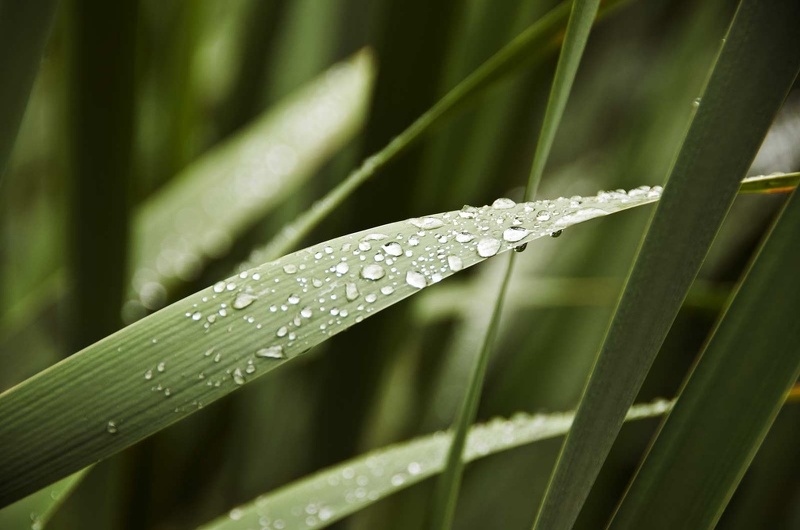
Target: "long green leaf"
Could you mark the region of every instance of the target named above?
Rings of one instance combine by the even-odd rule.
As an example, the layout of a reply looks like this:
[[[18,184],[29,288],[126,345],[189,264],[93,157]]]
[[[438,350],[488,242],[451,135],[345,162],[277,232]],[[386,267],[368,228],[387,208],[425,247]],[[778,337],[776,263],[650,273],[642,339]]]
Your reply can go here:
[[[800,299],[800,275],[784,273],[800,270],[800,247],[797,243],[800,226],[800,194],[795,192],[762,248],[707,346],[680,393],[676,409],[670,414],[617,512],[610,528],[713,528],[717,522],[778,413],[788,393],[800,375],[800,322],[796,317],[797,304]]]
[[[668,331],[746,172],[797,74],[800,58],[794,33],[800,10],[800,4],[792,0],[765,3],[754,0],[746,0],[740,5],[670,175],[667,189],[650,225],[579,406],[574,427],[564,444],[536,522],[536,530],[572,528],[619,430],[625,412],[633,401]]]
[[[182,300],[110,336],[0,395],[0,414],[5,424],[0,436],[0,504],[6,504],[120,450],[194,412],[367,317],[468,266],[588,219],[656,201],[661,189],[643,187],[628,192],[602,192],[593,197],[516,204],[504,198],[492,205],[402,221],[321,243],[227,279]]]
[[[442,471],[447,451],[452,441],[452,433],[440,432],[366,454],[285,486],[272,493],[266,494],[245,505],[232,509],[228,515],[203,526],[203,530],[239,530],[261,526],[269,520],[274,526],[280,520],[282,528],[298,528],[305,527],[324,528],[386,497],[420,482]],[[573,413],[531,415],[520,414],[506,420],[498,419],[471,428],[463,451],[464,460],[470,462],[500,452],[538,441],[562,435],[568,432],[573,419]],[[671,402],[661,400],[648,404],[635,405],[628,413],[625,419],[632,420],[661,416],[671,408]]]
[[[0,85],[0,183],[5,171],[27,104],[54,16],[57,4],[56,0],[43,0],[34,2],[21,2],[9,1],[0,3],[0,70],[4,80]]]
[[[454,438],[448,455],[446,468],[437,486],[430,528],[446,530],[452,527],[464,465],[461,456],[469,427],[475,419],[490,355],[500,322],[502,310],[513,270],[514,260],[511,256],[495,302],[494,308],[479,354],[476,359],[455,424]],[[599,0],[574,0],[546,109],[541,131],[534,155],[533,162],[525,194],[526,200],[532,200],[535,196],[579,66],[599,4]]]

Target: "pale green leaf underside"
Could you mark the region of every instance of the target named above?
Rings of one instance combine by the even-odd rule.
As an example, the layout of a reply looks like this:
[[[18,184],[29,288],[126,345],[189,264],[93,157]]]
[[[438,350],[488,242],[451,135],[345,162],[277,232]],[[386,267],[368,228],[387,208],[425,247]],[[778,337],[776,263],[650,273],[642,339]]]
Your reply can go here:
[[[0,438],[0,504],[4,505],[124,448],[182,418],[375,313],[456,272],[491,257],[582,221],[656,201],[661,189],[644,187],[630,191],[602,192],[591,198],[572,197],[518,204],[506,199],[487,206],[403,221],[330,240],[244,272],[190,296],[106,338],[0,395],[0,415],[5,421]]]
[[[203,530],[238,530],[272,528],[323,528],[388,496],[441,472],[452,437],[450,432],[441,432],[372,452],[302,479],[256,499],[250,503],[234,509],[227,515],[203,526]],[[534,442],[565,434],[571,425],[575,413],[558,413],[534,415],[519,414],[509,420],[499,419],[472,427],[466,441],[463,459],[469,462],[496,453]],[[648,404],[635,405],[628,413],[627,420],[641,419],[663,415],[671,406],[671,402],[661,400]]]

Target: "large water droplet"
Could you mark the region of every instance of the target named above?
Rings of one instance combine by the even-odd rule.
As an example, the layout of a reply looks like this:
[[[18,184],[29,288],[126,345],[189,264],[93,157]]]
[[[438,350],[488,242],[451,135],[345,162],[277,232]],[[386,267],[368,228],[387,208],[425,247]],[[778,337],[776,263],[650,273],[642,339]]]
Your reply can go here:
[[[466,243],[471,241],[476,237],[472,234],[467,232],[460,232],[456,234],[455,238],[457,242],[462,243]]]
[[[447,259],[449,267],[451,271],[456,272],[463,268],[463,264],[462,259],[458,256],[454,255],[450,255]]]
[[[336,265],[335,269],[336,273],[341,274],[346,274],[349,270],[349,265],[345,262],[341,262]]]
[[[403,254],[403,250],[400,244],[396,242],[390,242],[383,245],[382,247],[385,253],[395,257],[399,257]]]
[[[375,281],[385,276],[385,271],[383,267],[379,265],[375,264],[369,264],[364,266],[361,270],[361,274],[362,278]]]
[[[287,264],[283,266],[283,269],[286,274],[294,274],[296,273],[298,269],[296,265],[292,264]]]
[[[508,198],[497,198],[492,204],[492,208],[497,209],[508,209],[512,208],[517,205],[514,201]]]
[[[242,309],[247,307],[253,303],[257,298],[256,296],[246,293],[239,293],[236,297],[231,306],[235,309]]]
[[[289,304],[295,305],[299,303],[301,299],[298,295],[294,294],[293,294],[289,296],[287,300]]]
[[[428,284],[424,275],[416,271],[408,271],[406,275],[406,283],[411,286],[420,289],[424,288]]]
[[[288,332],[288,328],[286,326],[282,326],[276,331],[276,335],[279,337],[283,337],[286,336]]]
[[[355,283],[347,283],[345,286],[345,292],[347,300],[352,301],[359,297],[359,292],[357,287]]]
[[[499,250],[501,245],[500,241],[494,238],[484,238],[479,240],[477,244],[477,251],[480,256],[486,258],[496,255]]]
[[[440,219],[432,217],[425,217],[423,218],[413,218],[409,220],[409,223],[418,228],[426,230],[434,229],[443,226],[444,222]]]
[[[275,345],[257,350],[256,356],[263,358],[278,359],[284,359],[285,355],[283,351],[283,347],[280,345]]]
[[[300,315],[305,318],[309,318],[312,316],[313,312],[311,308],[309,307],[305,307],[300,311]]]
[[[503,232],[502,236],[505,241],[510,242],[517,242],[526,237],[531,231],[521,227],[510,227]]]

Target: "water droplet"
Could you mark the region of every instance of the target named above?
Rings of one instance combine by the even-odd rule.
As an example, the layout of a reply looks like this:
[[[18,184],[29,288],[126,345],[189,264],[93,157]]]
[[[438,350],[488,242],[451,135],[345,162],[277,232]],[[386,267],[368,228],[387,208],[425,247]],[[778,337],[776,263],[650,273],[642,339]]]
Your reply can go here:
[[[512,208],[516,205],[515,201],[508,198],[497,198],[492,204],[492,208],[497,209],[508,209]]]
[[[475,218],[477,214],[478,209],[473,206],[468,205],[464,205],[459,212],[459,216],[462,218]]]
[[[549,212],[543,211],[538,214],[537,213],[536,219],[539,221],[546,221],[550,219],[551,218],[551,214]]]
[[[341,262],[336,265],[335,269],[336,273],[341,274],[346,274],[349,270],[349,265],[345,262]]]
[[[245,383],[245,379],[240,368],[236,368],[233,373],[233,377],[234,381],[237,385],[242,385]]]
[[[514,248],[513,250],[518,253],[520,253],[524,251],[527,248],[528,244],[527,242],[523,244],[515,247]]]
[[[118,432],[118,428],[115,422],[113,421],[108,421],[107,426],[106,424],[106,429],[108,433],[115,434]]]
[[[238,293],[231,306],[235,309],[242,309],[247,307],[257,300],[257,297],[251,294],[245,293]]]
[[[144,378],[145,380],[149,380],[152,379],[153,375],[153,373],[151,369],[148,369],[144,374]]]
[[[219,293],[223,292],[225,289],[225,282],[221,281],[214,284],[213,289],[214,292]]]
[[[159,364],[158,362],[157,368],[158,372],[164,372],[166,367],[165,362],[160,362]]]
[[[500,248],[501,244],[499,240],[492,238],[484,238],[479,240],[477,244],[477,251],[480,256],[486,258],[496,255]]]
[[[379,241],[387,238],[389,237],[385,234],[381,233],[370,233],[365,236],[360,240],[365,241]]]
[[[467,232],[460,232],[456,234],[455,238],[457,242],[462,243],[467,243],[473,240],[475,237],[474,235]]]
[[[409,220],[409,223],[418,228],[426,230],[434,229],[440,227],[444,224],[442,220],[434,217],[425,217],[423,218],[413,218]]]
[[[256,356],[263,358],[278,359],[284,359],[285,355],[283,351],[283,347],[280,345],[274,345],[264,348],[260,349],[256,352]]]
[[[556,238],[560,236],[563,232],[563,230],[558,230],[553,232],[549,235],[553,238]]]
[[[300,298],[297,294],[293,294],[289,296],[287,300],[289,304],[295,305],[299,303],[300,302]]]
[[[374,303],[377,299],[377,295],[374,293],[370,293],[365,296],[365,300],[369,303]]]
[[[375,264],[369,264],[364,266],[361,270],[361,274],[362,278],[375,281],[385,276],[385,271],[383,267],[379,265]]]
[[[526,237],[531,231],[521,227],[510,227],[503,232],[502,236],[505,241],[510,242],[517,242]]]
[[[282,326],[276,331],[276,335],[279,337],[283,337],[286,336],[288,332],[288,328],[286,326]]]
[[[283,266],[283,269],[286,274],[294,274],[296,273],[298,269],[296,265],[292,264],[288,264]]]
[[[300,315],[305,318],[309,318],[312,316],[313,312],[311,308],[309,307],[305,307],[300,311]]]
[[[386,285],[386,286],[381,287],[380,292],[385,295],[389,295],[393,293],[394,292],[394,288],[390,285]]]
[[[352,301],[359,297],[359,292],[357,287],[355,283],[347,283],[345,286],[345,292],[347,300]]]
[[[463,264],[462,259],[458,256],[454,255],[450,255],[447,259],[449,267],[451,271],[456,272],[463,268]]]
[[[409,285],[418,289],[424,288],[428,284],[424,275],[416,271],[408,271],[406,275],[406,283]]]
[[[360,250],[364,252],[368,251],[372,248],[370,243],[366,241],[361,241],[358,246]]]
[[[385,253],[395,257],[399,257],[403,254],[403,250],[400,244],[396,242],[390,242],[383,245],[382,247]]]
[[[202,317],[202,313],[198,312],[194,312],[191,317],[193,321],[199,321]]]
[[[701,102],[701,98],[697,97],[693,102],[693,106],[696,108],[698,108],[700,106]]]

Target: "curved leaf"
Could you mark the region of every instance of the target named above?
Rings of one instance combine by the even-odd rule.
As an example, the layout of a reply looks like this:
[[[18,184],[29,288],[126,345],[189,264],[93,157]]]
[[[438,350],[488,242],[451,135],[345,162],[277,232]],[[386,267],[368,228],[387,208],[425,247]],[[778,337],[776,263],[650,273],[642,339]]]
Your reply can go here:
[[[0,413],[5,425],[0,435],[0,504],[6,504],[135,443],[273,369],[367,317],[459,271],[495,255],[589,219],[656,201],[662,190],[644,187],[627,192],[602,192],[590,198],[575,197],[516,204],[508,199],[499,199],[492,205],[402,221],[338,238],[308,248],[244,272],[186,298],[106,338],[0,395]]]

